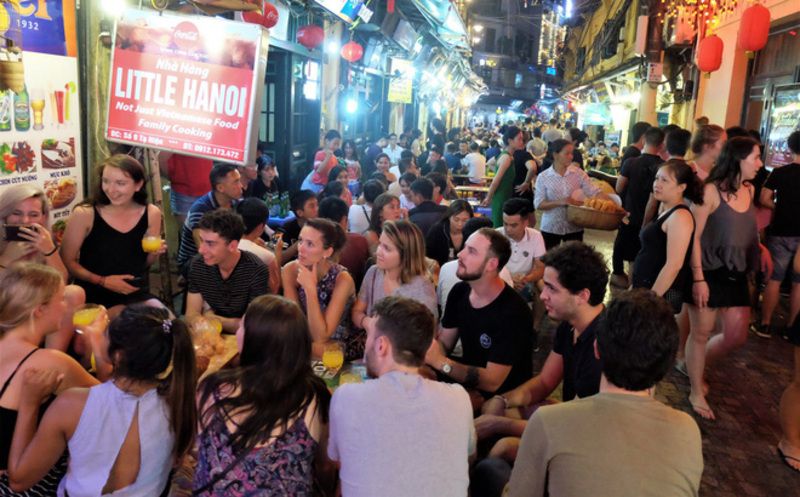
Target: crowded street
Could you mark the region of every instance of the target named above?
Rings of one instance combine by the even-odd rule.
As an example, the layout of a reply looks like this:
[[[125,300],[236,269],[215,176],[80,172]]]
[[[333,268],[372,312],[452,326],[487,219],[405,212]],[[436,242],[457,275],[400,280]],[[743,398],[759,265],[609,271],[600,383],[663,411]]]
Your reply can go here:
[[[158,0],[148,1],[0,0],[0,497],[764,497],[800,495],[800,5],[796,0]]]

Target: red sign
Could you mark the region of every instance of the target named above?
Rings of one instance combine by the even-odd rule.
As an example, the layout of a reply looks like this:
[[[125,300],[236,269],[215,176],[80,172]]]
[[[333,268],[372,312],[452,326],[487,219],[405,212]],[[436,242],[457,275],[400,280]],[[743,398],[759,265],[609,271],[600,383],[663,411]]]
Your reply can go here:
[[[267,47],[265,31],[261,27],[213,18],[160,15],[137,10],[128,10],[117,22],[110,78],[107,137],[111,141],[127,143],[241,164],[249,163],[254,158],[257,129],[252,124],[256,104],[261,101]]]

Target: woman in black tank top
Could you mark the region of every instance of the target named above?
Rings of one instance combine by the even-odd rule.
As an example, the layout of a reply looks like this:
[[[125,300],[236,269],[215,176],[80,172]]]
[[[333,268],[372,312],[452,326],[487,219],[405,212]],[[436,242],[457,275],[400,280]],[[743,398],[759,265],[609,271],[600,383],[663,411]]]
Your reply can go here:
[[[632,279],[633,286],[652,289],[656,294],[665,298],[672,306],[675,314],[679,313],[683,302],[684,294],[691,290],[689,285],[690,271],[691,242],[694,235],[694,219],[686,202],[702,203],[702,185],[686,161],[673,159],[663,165],[657,172],[653,187],[653,197],[661,203],[662,214],[654,221],[644,227],[641,233],[641,249],[636,258],[634,264]]]
[[[86,292],[88,302],[107,306],[112,316],[117,314],[124,305],[149,300],[158,302],[148,291],[148,268],[167,249],[162,240],[161,248],[152,253],[146,253],[141,245],[144,235],[161,238],[161,212],[157,207],[147,202],[146,177],[144,168],[136,159],[120,153],[106,160],[98,170],[97,188],[91,200],[75,208],[69,219],[63,240],[62,255],[64,262],[73,278]]]

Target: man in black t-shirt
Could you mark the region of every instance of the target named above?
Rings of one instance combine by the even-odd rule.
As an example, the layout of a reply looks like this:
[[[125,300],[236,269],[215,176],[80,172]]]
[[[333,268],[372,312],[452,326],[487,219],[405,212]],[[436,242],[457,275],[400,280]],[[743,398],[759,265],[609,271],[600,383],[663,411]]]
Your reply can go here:
[[[297,257],[297,243],[301,229],[307,219],[317,218],[319,205],[317,198],[311,190],[300,190],[292,195],[290,200],[292,212],[295,214],[295,218],[285,223],[279,230],[282,234],[282,242],[284,242],[289,246],[282,252],[281,261],[281,266]]]
[[[615,241],[612,260],[613,272],[611,279],[612,285],[627,288],[629,284],[624,268],[624,261],[633,261],[641,248],[639,236],[656,173],[663,161],[660,155],[664,148],[665,133],[659,127],[652,127],[644,134],[644,144],[643,153],[639,156],[626,161],[623,165],[616,183],[616,191],[623,200],[623,207],[630,213],[628,222],[620,224]]]
[[[792,163],[773,169],[761,190],[760,201],[763,206],[774,210],[774,216],[767,230],[766,244],[773,259],[774,268],[763,295],[761,324],[755,330],[757,335],[768,339],[773,333],[771,322],[772,315],[778,303],[781,285],[788,272],[792,270],[792,261],[800,245],[800,171],[800,131],[794,131],[787,139],[787,145],[792,156]],[[800,275],[793,272],[790,302],[793,303],[787,323],[793,323],[798,313],[796,303],[800,301]]]
[[[224,332],[233,333],[239,328],[241,318],[251,301],[256,297],[269,292],[269,272],[266,265],[254,254],[239,249],[238,245],[245,228],[240,215],[227,210],[217,210],[204,214],[198,225],[200,243],[197,256],[192,260],[189,271],[189,284],[186,308],[186,320],[191,323],[201,317],[212,317],[221,321]]]
[[[484,395],[507,391],[519,385],[532,376],[532,320],[530,310],[524,300],[498,276],[510,257],[511,249],[508,239],[500,233],[490,228],[482,228],[470,236],[458,256],[457,277],[463,281],[454,286],[448,296],[438,338],[432,345],[426,356],[426,363],[437,371],[468,388],[476,389]],[[464,355],[458,362],[447,356],[460,337]]]
[[[553,349],[548,356],[540,373],[512,391],[496,396],[483,404],[482,411],[483,415],[476,419],[476,429],[480,440],[498,437],[516,437],[511,439],[503,439],[492,451],[492,455],[512,459],[528,418],[536,408],[550,396],[563,380],[562,401],[569,401],[576,397],[583,398],[596,394],[599,389],[601,365],[594,352],[595,331],[604,309],[603,303],[608,279],[608,270],[603,256],[588,245],[573,240],[550,250],[541,259],[545,266],[543,279],[544,285],[541,297],[550,318],[561,322],[555,334]]]

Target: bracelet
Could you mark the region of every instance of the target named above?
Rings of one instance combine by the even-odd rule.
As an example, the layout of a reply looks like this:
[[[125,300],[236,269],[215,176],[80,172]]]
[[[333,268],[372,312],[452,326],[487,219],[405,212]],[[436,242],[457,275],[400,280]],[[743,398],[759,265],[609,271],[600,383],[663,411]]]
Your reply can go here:
[[[55,254],[58,249],[59,248],[57,244],[54,244],[54,248],[49,252],[44,254],[43,253],[44,257],[48,257],[53,255],[54,254]]]
[[[498,399],[502,401],[504,405],[504,408],[507,409],[509,408],[509,404],[508,400],[505,396],[501,395],[496,395],[492,398],[494,398]]]

